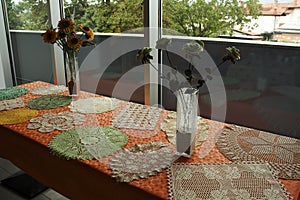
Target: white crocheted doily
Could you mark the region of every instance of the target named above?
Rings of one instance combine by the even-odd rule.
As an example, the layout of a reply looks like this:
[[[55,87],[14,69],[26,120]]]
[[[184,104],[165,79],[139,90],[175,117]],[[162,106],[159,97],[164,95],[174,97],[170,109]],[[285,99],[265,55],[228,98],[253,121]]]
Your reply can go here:
[[[10,110],[16,108],[21,108],[25,106],[24,101],[23,103],[23,99],[19,98],[15,99],[13,99],[0,101],[0,111],[5,110]]]
[[[47,113],[42,116],[43,117],[32,118],[29,123],[27,127],[29,129],[38,129],[39,132],[50,132],[56,130],[61,130],[63,131],[72,129],[75,125],[83,124],[85,120],[83,114],[74,113],[70,112],[61,112],[57,114],[55,113]]]
[[[91,97],[93,98],[80,99],[76,101],[73,101],[69,107],[73,112],[88,113],[92,113],[94,114],[101,113],[113,110],[119,105],[119,100],[111,98],[105,97],[99,98],[95,97]]]
[[[32,90],[31,93],[37,95],[47,95],[58,94],[67,90],[67,87],[62,85],[57,85],[59,86],[45,86],[37,88]]]
[[[124,109],[123,109],[117,114],[112,123],[113,126],[119,128],[137,129],[142,130],[153,130],[155,127],[160,114],[162,110],[161,108],[137,104],[135,103],[128,103],[125,107]]]

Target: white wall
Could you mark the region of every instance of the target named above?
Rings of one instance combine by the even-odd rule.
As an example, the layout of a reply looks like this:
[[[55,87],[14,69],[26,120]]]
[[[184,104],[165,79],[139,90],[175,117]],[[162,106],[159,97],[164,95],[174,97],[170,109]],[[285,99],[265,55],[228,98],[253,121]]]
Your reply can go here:
[[[6,88],[5,79],[3,69],[2,60],[0,55],[0,89]]]

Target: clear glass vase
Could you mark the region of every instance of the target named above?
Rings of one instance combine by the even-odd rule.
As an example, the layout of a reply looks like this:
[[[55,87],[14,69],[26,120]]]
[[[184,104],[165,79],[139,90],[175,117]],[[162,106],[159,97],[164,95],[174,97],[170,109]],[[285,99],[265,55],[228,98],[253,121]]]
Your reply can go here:
[[[78,70],[78,59],[74,51],[65,51],[65,53],[64,57],[65,61],[66,85],[68,88],[69,96],[78,96],[80,91],[79,68]]]
[[[176,125],[176,149],[177,155],[188,157],[192,156],[195,146],[195,138],[197,130],[197,126],[198,104],[198,100],[199,90],[192,88],[181,88],[176,92],[177,102]]]

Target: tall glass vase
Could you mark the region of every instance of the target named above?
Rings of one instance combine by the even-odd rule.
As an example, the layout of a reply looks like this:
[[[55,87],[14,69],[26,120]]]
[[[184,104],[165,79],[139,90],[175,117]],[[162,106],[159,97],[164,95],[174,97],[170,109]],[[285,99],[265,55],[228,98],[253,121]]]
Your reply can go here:
[[[177,155],[188,157],[192,156],[195,146],[195,140],[197,129],[197,124],[198,104],[198,100],[199,90],[192,88],[181,88],[176,92],[177,102],[176,126],[176,149]]]
[[[80,83],[79,76],[78,63],[78,59],[74,51],[65,51],[64,60],[65,58],[65,63],[66,81],[66,85],[68,88],[69,96],[78,96],[80,91]]]

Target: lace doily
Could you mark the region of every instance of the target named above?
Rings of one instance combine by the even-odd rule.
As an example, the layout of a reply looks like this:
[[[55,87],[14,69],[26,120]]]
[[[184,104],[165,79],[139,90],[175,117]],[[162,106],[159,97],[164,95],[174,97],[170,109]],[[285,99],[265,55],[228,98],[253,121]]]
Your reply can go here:
[[[28,109],[22,108],[18,109],[15,109],[6,111],[2,111],[0,114],[0,125],[16,124],[25,122],[38,115],[38,112],[35,110]]]
[[[44,114],[42,117],[32,118],[30,122],[27,127],[29,129],[38,129],[38,131],[43,132],[50,132],[56,129],[59,130],[64,131],[72,129],[75,125],[79,125],[84,123],[84,115],[76,113],[69,112],[51,113],[52,112]]]
[[[88,113],[95,113],[93,114],[101,113],[113,110],[119,105],[119,101],[116,99],[114,99],[106,97],[99,98],[95,97],[91,97],[93,98],[80,99],[76,101],[73,101],[69,107],[73,112]]]
[[[267,164],[257,163],[243,163],[221,164],[181,164],[177,163],[170,166],[168,170],[168,177],[169,193],[170,199],[179,200],[185,199],[186,200],[215,199],[225,200],[234,199],[266,199],[273,200],[277,199],[286,200],[292,199],[290,195],[285,190]]]
[[[16,98],[28,93],[28,89],[22,88],[10,87],[12,88],[0,89],[0,100],[4,100]]]
[[[167,118],[161,123],[161,130],[163,130],[167,135],[169,142],[173,144],[176,144],[176,112],[170,111],[168,114]],[[207,137],[209,125],[207,123],[203,118],[199,117],[198,118],[198,124],[196,137],[195,144],[196,146],[202,144],[203,141],[207,140]]]
[[[300,179],[300,140],[256,130],[238,126],[234,125],[228,128],[224,128],[220,136],[217,141],[218,147],[222,153],[232,161],[261,161],[269,163],[272,168],[279,173],[279,178],[294,179]]]
[[[124,128],[132,129],[147,130],[154,130],[161,111],[161,109],[157,107],[152,107],[144,105],[142,105],[134,103],[128,103],[125,107],[125,108],[120,111],[114,119],[112,123],[113,127]]]
[[[160,172],[167,167],[172,163],[173,159],[174,152],[170,149],[169,149],[167,145],[161,142],[154,142],[150,143],[144,144],[139,144],[132,147],[128,149],[125,149],[118,153],[111,159],[110,163],[110,167],[113,171],[113,175],[118,181],[123,182],[129,182],[133,180],[138,179],[145,178],[149,176],[154,175],[158,172]]]
[[[10,110],[16,108],[21,108],[25,106],[24,101],[23,103],[23,99],[19,98],[15,99],[13,99],[0,101],[0,111],[5,110]]]
[[[99,158],[111,155],[124,146],[127,142],[127,135],[121,131],[110,127],[104,127],[98,126],[96,127],[86,127],[74,129],[61,133],[55,136],[50,142],[48,146],[54,154],[64,157],[67,159],[90,159]]]
[[[62,85],[57,85],[59,86],[54,85],[56,86],[43,86],[32,90],[31,93],[37,95],[47,95],[58,94],[67,90],[67,87]]]
[[[59,96],[45,96],[34,99],[28,102],[27,106],[30,108],[39,110],[43,110],[52,109],[60,107],[65,106],[71,103],[72,99],[71,97],[58,95]]]

